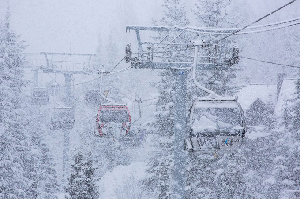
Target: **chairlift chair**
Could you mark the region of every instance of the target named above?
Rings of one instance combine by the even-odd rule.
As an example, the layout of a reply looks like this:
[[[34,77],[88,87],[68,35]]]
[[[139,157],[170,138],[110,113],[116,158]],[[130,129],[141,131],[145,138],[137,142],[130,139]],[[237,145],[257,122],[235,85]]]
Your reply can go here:
[[[54,82],[51,84],[50,85],[50,93],[52,96],[57,94],[59,92],[60,86],[58,83]]]
[[[96,135],[100,136],[101,137],[108,137],[112,136],[113,132],[110,132],[114,129],[112,129],[112,125],[113,125],[117,126],[120,130],[120,134],[125,134],[125,135],[129,132],[130,128],[131,120],[131,116],[128,109],[126,105],[100,105],[100,107],[97,116],[96,123],[96,127],[95,131]]]
[[[69,107],[57,107],[56,109],[55,107],[51,118],[51,126],[50,128],[54,130],[63,129],[72,129],[74,126],[75,121],[75,117],[73,108]]]
[[[129,147],[135,147],[140,146],[143,141],[145,140],[146,134],[146,129],[144,129],[139,127],[133,128],[135,127],[131,126],[131,130],[120,140],[124,146]]]
[[[86,92],[85,97],[85,102],[90,105],[101,105],[99,104],[104,103],[108,101],[104,98],[103,97],[101,93],[100,94],[100,90],[90,90]]]
[[[189,137],[185,141],[185,149],[191,151],[209,150],[226,149],[233,149],[241,144],[242,139],[245,135],[246,130],[244,114],[242,109],[236,98],[197,98],[193,103],[189,111],[188,123],[188,131]]]
[[[45,105],[49,103],[49,94],[47,88],[39,87],[34,87],[32,91],[32,104],[39,105]]]

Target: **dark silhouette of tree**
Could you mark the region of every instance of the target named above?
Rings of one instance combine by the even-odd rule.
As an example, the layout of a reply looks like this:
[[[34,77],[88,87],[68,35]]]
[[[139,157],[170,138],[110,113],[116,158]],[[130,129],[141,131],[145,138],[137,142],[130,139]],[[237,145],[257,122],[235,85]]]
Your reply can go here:
[[[247,124],[250,125],[263,125],[270,126],[274,123],[274,119],[273,117],[274,111],[271,105],[269,105],[263,102],[261,99],[257,98],[251,105],[249,109],[249,110],[246,111]]]
[[[69,179],[68,188],[67,186],[66,191],[69,195],[65,197],[67,198],[76,199],[93,199],[98,198],[98,194],[96,185],[95,184],[94,173],[95,169],[93,167],[93,163],[92,158],[90,152],[85,158],[81,152],[80,152],[75,155],[73,166],[72,164],[71,167],[71,175]]]

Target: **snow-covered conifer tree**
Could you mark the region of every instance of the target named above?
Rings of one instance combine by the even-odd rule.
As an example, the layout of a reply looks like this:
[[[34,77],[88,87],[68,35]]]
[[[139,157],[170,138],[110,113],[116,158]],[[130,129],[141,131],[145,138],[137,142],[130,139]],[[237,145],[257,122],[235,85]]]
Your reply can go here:
[[[295,88],[294,99],[288,100],[284,109],[284,113],[283,117],[284,121],[279,125],[284,125],[284,131],[282,132],[280,131],[276,133],[277,138],[276,147],[276,157],[274,158],[274,162],[273,173],[275,177],[275,182],[273,188],[278,194],[286,190],[300,190],[300,181],[298,177],[300,174],[300,165],[299,161],[300,155],[299,156],[300,140],[300,84],[300,79],[295,80]],[[272,190],[268,191],[271,192]]]
[[[150,190],[154,191],[156,198],[171,198],[171,180],[173,164],[173,149],[174,135],[173,131],[174,121],[174,113],[173,109],[174,105],[174,93],[175,77],[172,70],[167,70],[161,73],[162,78],[161,81],[157,86],[160,94],[157,104],[156,113],[156,125],[158,133],[157,141],[156,146],[157,144],[158,153],[154,154],[149,163],[151,166],[148,172],[152,174],[152,177],[146,181],[147,186]],[[180,26],[185,26],[189,23],[183,3],[179,0],[165,0],[163,4],[164,12],[164,17],[160,20],[158,25],[173,26],[175,25]],[[170,33],[169,37],[177,36]],[[176,59],[171,61],[177,61]]]
[[[104,56],[105,56],[103,51],[104,51],[103,47],[103,43],[101,35],[99,33],[98,38],[98,44],[96,50],[96,59],[94,64],[93,67],[94,70],[101,70],[103,66],[104,64],[105,66],[105,60]]]
[[[107,63],[107,65],[106,69],[108,70],[112,70],[112,68],[116,65],[118,61],[117,62],[118,58],[118,50],[116,42],[115,42],[112,34],[112,32],[109,36],[107,45],[106,46]]]
[[[71,175],[69,179],[68,188],[67,186],[66,191],[69,195],[65,197],[67,198],[78,199],[94,199],[98,198],[98,194],[96,185],[95,184],[94,172],[95,170],[93,167],[93,163],[92,159],[91,154],[88,154],[86,158],[81,152],[80,152],[75,155],[74,164],[70,166],[72,167]]]
[[[274,116],[274,111],[272,107],[268,104],[264,103],[263,101],[258,98],[258,99],[253,102],[250,107],[249,110],[246,111],[247,123],[249,125],[253,125],[251,126],[258,125],[264,125],[270,127],[274,124],[274,119],[273,114]]]
[[[0,101],[1,105],[0,114],[0,136],[1,140],[0,151],[0,169],[1,167],[0,194],[0,198],[56,198],[55,194],[57,194],[56,173],[53,167],[52,159],[49,156],[48,147],[42,143],[41,134],[40,125],[39,121],[35,120],[34,115],[31,111],[31,105],[29,105],[29,99],[23,94],[22,89],[26,83],[22,79],[23,69],[25,58],[22,53],[25,47],[22,41],[19,41],[19,37],[11,30],[9,22],[10,15],[8,11],[4,23],[0,23],[0,71],[1,75],[0,80]]]
[[[183,27],[190,23],[187,17],[185,7],[181,0],[164,0],[163,6],[164,10],[164,16],[160,21],[161,25],[170,26],[174,26],[174,25]]]
[[[205,42],[209,44],[216,44],[216,47],[205,47],[199,50],[205,52],[203,56],[207,56],[210,58],[202,58],[204,63],[210,62],[215,65],[213,65],[210,70],[205,70],[197,71],[198,81],[202,83],[202,85],[209,89],[214,91],[218,94],[223,95],[231,95],[235,93],[238,88],[232,84],[232,80],[236,78],[236,73],[238,69],[238,65],[236,64],[237,58],[234,53],[238,53],[238,51],[234,50],[235,42],[230,38],[223,40],[218,40],[225,36],[213,35],[200,35],[200,39]],[[196,4],[196,9],[194,9],[194,14],[197,20],[197,26],[202,27],[218,28],[231,27],[232,25],[227,17],[226,8],[231,2],[230,1],[214,0],[198,0]],[[220,54],[222,55],[220,60]],[[226,57],[224,59],[225,53]]]
[[[25,176],[26,164],[29,151],[29,147],[27,142],[27,138],[25,134],[25,128],[27,120],[25,117],[26,116],[22,110],[22,98],[25,96],[20,92],[24,82],[22,80],[22,66],[24,63],[24,58],[22,54],[25,46],[22,41],[19,41],[19,37],[11,30],[9,21],[10,16],[8,11],[4,22],[0,23],[0,143],[0,198],[28,198],[26,190],[28,190],[30,185],[29,179]]]
[[[237,156],[233,157],[231,162],[228,159],[228,154],[220,152],[220,157],[212,151],[209,155],[202,152],[189,152],[187,169],[186,192],[186,198],[227,198],[242,197],[244,190],[244,180],[239,167],[235,163]],[[209,45],[200,48],[201,58],[201,63],[212,63],[209,67],[211,69],[196,71],[196,75],[197,81],[205,87],[215,92],[220,95],[231,95],[237,90],[236,86],[230,85],[231,81],[236,77],[235,73],[237,69],[231,57],[223,60],[225,53],[233,52],[234,42],[229,39],[216,42],[223,37],[215,35],[208,35],[200,34],[198,40],[201,40]],[[196,25],[200,27],[220,28],[230,26],[226,18],[226,7],[231,1],[211,0],[200,0],[196,2],[196,7],[193,11],[197,21]],[[202,92],[196,93],[193,91],[198,90],[192,83],[189,85],[192,92],[189,93],[191,99],[198,96],[207,95],[207,93]],[[231,176],[228,172],[231,167],[234,168]],[[233,161],[233,167],[229,164]]]

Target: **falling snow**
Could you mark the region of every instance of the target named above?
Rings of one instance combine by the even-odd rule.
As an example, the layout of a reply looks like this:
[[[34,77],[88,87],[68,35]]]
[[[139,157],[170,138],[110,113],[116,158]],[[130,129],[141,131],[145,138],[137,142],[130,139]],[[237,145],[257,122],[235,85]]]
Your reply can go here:
[[[101,198],[110,199],[189,198],[300,198],[300,133],[299,24],[299,1],[275,0],[271,3],[260,1],[185,0],[123,1],[119,0],[83,1],[23,1],[12,0],[0,2],[0,198]]]

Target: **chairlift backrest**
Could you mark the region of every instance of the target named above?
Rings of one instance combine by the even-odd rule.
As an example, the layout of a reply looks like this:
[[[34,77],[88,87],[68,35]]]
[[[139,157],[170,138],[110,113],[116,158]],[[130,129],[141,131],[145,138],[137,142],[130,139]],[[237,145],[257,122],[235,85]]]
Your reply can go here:
[[[246,130],[243,111],[240,105],[237,101],[237,99],[228,99],[221,97],[216,98],[199,99],[195,100],[190,110],[188,119],[189,133],[189,137],[185,139],[185,149],[189,151],[208,151],[220,149],[225,150],[231,150],[241,145],[241,140],[245,135]]]
[[[75,119],[74,109],[70,107],[56,107],[58,108],[54,108],[53,113],[51,119],[51,126],[50,128],[55,130],[62,129],[71,129],[74,127]]]
[[[230,117],[238,117],[238,121],[241,126],[241,127],[245,128],[245,121],[243,109],[237,101],[238,100],[233,98],[231,99],[224,98],[222,99],[199,99],[195,100],[191,108],[190,113],[190,121],[188,122],[192,122],[193,118],[194,118],[196,113],[200,114],[194,111],[197,110],[202,110],[207,109],[205,110],[214,109],[219,110],[219,112],[223,112],[225,116]]]
[[[131,116],[130,116],[128,108],[124,105],[101,105],[99,109],[98,116],[98,121],[105,123],[112,122],[118,123],[122,123],[131,122]]]
[[[74,112],[73,108],[69,107],[60,107],[58,108],[54,108],[53,114],[52,118],[58,120],[69,120],[74,119]]]
[[[47,88],[41,87],[34,87],[32,91],[33,93],[40,92],[47,94],[48,93]]]
[[[128,110],[127,106],[123,105],[101,105],[98,112],[96,122],[96,130],[97,134],[101,136],[105,135],[103,132],[104,129],[110,125],[110,123],[114,123],[121,124],[121,127],[120,125],[121,131],[126,129],[126,134],[129,132],[131,124],[131,117]]]
[[[34,87],[36,88],[33,88],[32,93],[32,103],[35,104],[42,105],[46,105],[49,101],[49,94],[47,88],[38,87]]]
[[[90,104],[97,105],[98,105],[104,102],[104,103],[108,101],[102,96],[102,93],[101,95],[100,90],[90,90],[86,92],[85,97],[85,101]]]

